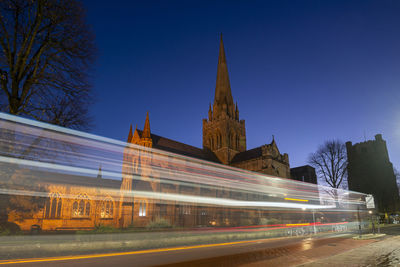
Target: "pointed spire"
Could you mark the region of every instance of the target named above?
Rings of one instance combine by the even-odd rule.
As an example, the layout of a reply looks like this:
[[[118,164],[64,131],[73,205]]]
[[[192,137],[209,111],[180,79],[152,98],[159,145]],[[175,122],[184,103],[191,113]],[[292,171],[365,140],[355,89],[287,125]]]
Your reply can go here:
[[[149,119],[149,112],[147,112],[144,128],[143,129],[142,138],[151,138],[150,126]]]
[[[132,125],[131,123],[130,128],[127,141],[129,144],[131,141],[133,136],[132,129]]]
[[[239,112],[237,103],[236,101],[235,115],[236,120],[239,120]]]
[[[97,177],[99,179],[102,179],[102,170],[101,165],[100,163]]]
[[[226,58],[224,49],[223,40],[223,36],[221,32],[220,37],[220,44],[219,53],[218,64],[225,63],[226,65]]]
[[[222,111],[226,110],[231,117],[234,117],[233,111],[234,107],[233,97],[232,96],[230,84],[228,71],[226,59],[223,42],[222,35],[221,35],[219,53],[217,72],[216,86],[215,93],[214,101],[214,105],[218,105],[222,108],[218,108],[218,110]],[[226,109],[222,107],[226,104]]]
[[[137,130],[137,125],[135,125],[135,128],[132,139],[131,138],[131,142],[140,140],[140,136]]]

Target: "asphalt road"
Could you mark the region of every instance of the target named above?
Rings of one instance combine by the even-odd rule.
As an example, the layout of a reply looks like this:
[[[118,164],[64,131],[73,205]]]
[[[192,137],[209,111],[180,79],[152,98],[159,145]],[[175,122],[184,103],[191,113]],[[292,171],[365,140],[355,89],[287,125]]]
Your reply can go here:
[[[297,259],[292,257],[285,261],[300,262],[309,260],[300,254],[306,251],[311,251],[323,248],[330,249],[325,253],[331,253],[332,246],[345,250],[362,244],[347,237],[343,236],[312,238],[280,238],[234,242],[230,243],[198,246],[167,249],[160,249],[156,251],[129,252],[103,255],[93,257],[93,255],[83,256],[73,256],[69,259],[65,258],[43,259],[38,259],[34,260],[30,259],[23,263],[8,264],[11,266],[111,266],[136,266],[134,267],[147,266],[167,265],[174,266],[234,266],[256,262],[260,260],[273,259],[283,257],[295,253],[299,255]],[[278,265],[282,266],[283,262],[281,260]]]
[[[251,240],[227,243],[160,249],[92,255],[81,255],[68,257],[36,259],[28,259],[24,262],[17,262],[6,264],[10,266],[99,266],[194,266],[257,266],[262,262],[262,266],[268,265],[269,266],[294,266],[299,264],[312,262],[319,259],[337,254],[375,242],[377,240],[354,240],[348,235],[326,235],[312,238],[297,237],[293,238],[278,238],[258,240]],[[395,225],[384,228],[380,228],[380,232],[385,234],[389,237],[394,236],[400,236],[400,225]],[[8,263],[0,261],[0,264]]]

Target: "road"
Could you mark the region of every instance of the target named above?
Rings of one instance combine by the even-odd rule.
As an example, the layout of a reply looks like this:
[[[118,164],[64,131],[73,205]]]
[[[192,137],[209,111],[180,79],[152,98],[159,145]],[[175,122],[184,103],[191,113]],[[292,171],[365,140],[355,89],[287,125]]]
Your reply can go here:
[[[310,261],[315,260],[317,254],[322,257],[341,252],[370,243],[370,240],[353,240],[347,235],[341,236],[327,236],[316,238],[275,238],[271,239],[243,241],[228,243],[164,249],[128,252],[110,254],[74,256],[68,257],[37,259],[27,259],[25,262],[17,261],[0,262],[12,266],[114,266],[154,266],[158,265],[171,266],[234,266],[255,263],[261,260],[271,260],[269,266],[282,266],[282,264],[289,266]],[[287,255],[298,255],[289,257]]]

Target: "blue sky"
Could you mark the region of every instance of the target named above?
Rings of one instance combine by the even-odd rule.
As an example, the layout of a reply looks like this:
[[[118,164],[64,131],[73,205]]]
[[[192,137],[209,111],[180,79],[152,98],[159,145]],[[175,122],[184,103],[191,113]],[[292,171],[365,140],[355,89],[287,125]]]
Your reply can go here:
[[[156,1],[96,1],[86,0],[87,20],[95,32],[99,52],[92,78],[97,102],[90,108],[94,119],[93,133],[122,140],[126,140],[130,123],[142,128],[148,110],[153,133],[196,146],[202,147],[202,119],[207,117],[209,103],[213,101],[218,56],[219,34],[223,33],[233,97],[238,103],[241,119],[246,120],[247,142],[248,149],[271,142],[273,134],[281,152],[289,154],[290,163],[292,167],[306,164],[308,155],[327,139],[339,139],[355,143],[374,138],[375,133],[381,133],[388,144],[389,155],[395,167],[400,167],[400,1]]]

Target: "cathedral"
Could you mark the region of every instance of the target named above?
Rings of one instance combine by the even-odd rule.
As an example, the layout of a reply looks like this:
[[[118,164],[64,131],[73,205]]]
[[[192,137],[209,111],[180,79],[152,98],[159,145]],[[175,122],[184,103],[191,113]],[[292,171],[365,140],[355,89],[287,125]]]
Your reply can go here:
[[[218,60],[216,85],[213,105],[210,104],[208,112],[208,118],[203,120],[203,147],[202,149],[185,144],[156,135],[151,133],[150,128],[149,115],[147,114],[143,131],[136,129],[132,134],[132,126],[128,136],[128,143],[132,143],[155,148],[175,153],[215,162],[265,174],[286,178],[290,178],[290,170],[288,153],[281,154],[274,139],[270,143],[248,150],[246,146],[246,135],[245,120],[240,119],[238,105],[234,102],[231,90],[226,57],[223,42],[221,35]]]
[[[203,147],[199,148],[173,140],[151,133],[149,113],[147,113],[143,130],[129,128],[127,143],[153,148],[199,159],[227,165],[252,171],[284,178],[290,178],[290,171],[288,154],[281,154],[274,139],[268,144],[248,150],[246,146],[246,136],[245,121],[240,119],[238,105],[234,103],[229,80],[228,70],[223,41],[221,36],[219,52],[215,93],[213,106],[209,106],[208,119],[203,119]],[[186,227],[216,225],[222,226],[235,225],[241,225],[243,219],[252,220],[248,218],[258,217],[253,214],[239,214],[229,211],[176,203],[161,204],[152,202],[147,199],[139,197],[132,198],[128,192],[135,190],[180,194],[209,196],[224,195],[228,198],[232,197],[230,192],[226,192],[222,189],[214,189],[204,192],[201,188],[176,185],[163,185],[159,182],[160,175],[157,169],[163,168],[162,163],[156,163],[149,157],[145,155],[131,155],[128,146],[124,155],[124,164],[122,176],[119,226],[126,227],[133,225],[143,227],[153,219],[159,217],[165,218],[174,225]],[[142,178],[138,181],[131,179],[134,173]],[[157,168],[142,168],[146,165],[150,165]]]
[[[42,230],[69,230],[92,229],[99,225],[108,225],[114,227],[145,227],[152,221],[158,218],[164,218],[173,225],[185,227],[206,226],[222,226],[250,224],[257,224],[255,217],[260,219],[249,211],[245,214],[232,210],[224,211],[214,208],[183,204],[178,202],[160,203],[132,194],[133,190],[149,192],[158,192],[211,197],[220,196],[239,199],[249,199],[250,195],[239,193],[234,195],[223,188],[204,189],[195,186],[169,185],[160,183],[161,174],[158,170],[165,168],[165,162],[158,162],[144,151],[139,154],[133,152],[130,143],[148,148],[155,148],[164,151],[253,171],[284,178],[290,178],[290,171],[288,154],[281,154],[274,139],[271,143],[247,150],[245,121],[240,119],[238,105],[234,103],[230,85],[227,63],[221,35],[214,101],[208,110],[208,118],[203,119],[203,147],[199,148],[151,133],[149,114],[147,113],[144,126],[142,130],[130,127],[126,147],[124,151],[122,169],[122,180],[103,179],[100,171],[97,178],[83,177],[46,173],[36,173],[48,193],[48,197],[44,206],[30,219],[18,220],[18,214],[11,212],[8,217],[10,222],[15,222],[24,230],[28,230],[34,225],[39,225]],[[110,194],[110,192],[120,192],[117,194]],[[152,166],[147,169],[142,166]],[[141,179],[131,179],[135,176]]]

